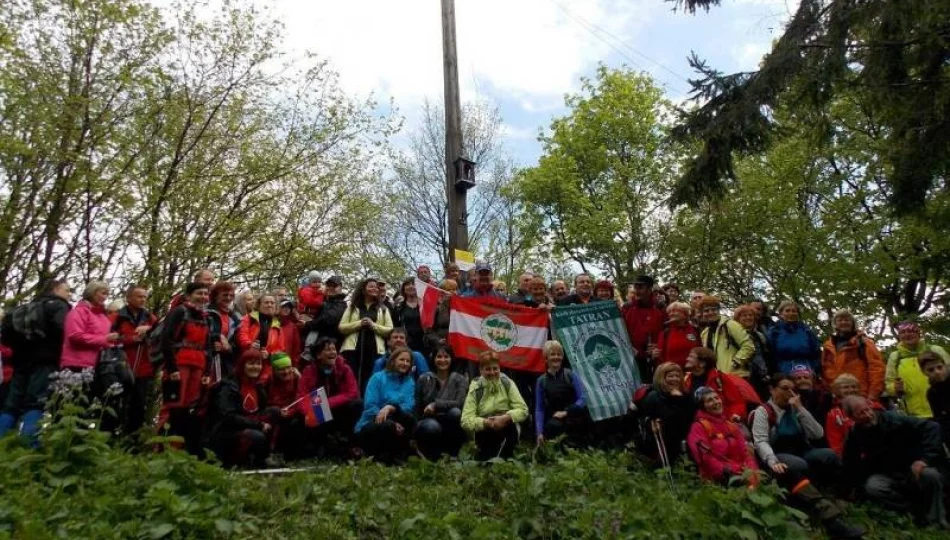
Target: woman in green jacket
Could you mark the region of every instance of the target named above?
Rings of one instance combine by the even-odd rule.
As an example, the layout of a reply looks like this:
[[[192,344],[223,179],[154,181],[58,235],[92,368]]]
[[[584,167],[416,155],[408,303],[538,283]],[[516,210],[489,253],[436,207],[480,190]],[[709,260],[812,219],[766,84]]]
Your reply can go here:
[[[950,363],[950,357],[945,349],[939,346],[925,343],[921,338],[921,331],[916,323],[905,321],[897,326],[899,343],[888,359],[885,374],[885,385],[888,394],[897,399],[907,414],[921,418],[930,419],[933,415],[926,395],[929,387],[929,380],[919,367],[918,358],[923,352],[930,351],[936,354],[946,363]]]
[[[470,384],[462,412],[461,426],[467,431],[474,434],[477,451],[476,459],[483,461],[496,457],[511,458],[520,435],[520,423],[528,418],[528,408],[516,385],[501,372],[499,355],[493,351],[484,351],[479,356],[479,364],[480,376]]]

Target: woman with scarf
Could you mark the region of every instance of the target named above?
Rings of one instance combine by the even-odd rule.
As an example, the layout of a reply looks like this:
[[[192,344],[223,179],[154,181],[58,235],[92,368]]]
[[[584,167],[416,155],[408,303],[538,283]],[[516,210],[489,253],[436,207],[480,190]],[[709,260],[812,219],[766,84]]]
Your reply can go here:
[[[268,409],[267,395],[262,377],[264,364],[258,350],[248,349],[239,357],[233,377],[228,378],[216,388],[209,411],[209,440],[211,448],[226,467],[249,466],[259,468],[266,466],[271,450],[271,439],[278,416],[277,409]]]
[[[341,349],[341,353],[347,361],[358,381],[361,393],[365,394],[368,382],[373,373],[373,365],[377,357],[385,353],[385,339],[394,328],[389,310],[381,307],[377,279],[370,278],[362,281],[352,293],[350,302],[339,324],[339,331],[345,336]]]
[[[929,419],[933,416],[926,394],[930,384],[928,378],[919,367],[918,358],[922,353],[929,351],[939,356],[946,363],[950,363],[950,357],[942,347],[927,343],[921,337],[920,327],[915,322],[905,321],[897,326],[899,342],[895,350],[889,356],[886,367],[885,383],[888,394],[897,400],[899,405],[909,415]]]
[[[391,464],[403,461],[409,449],[409,443],[416,421],[413,415],[414,404],[415,382],[411,375],[412,361],[411,351],[405,347],[396,347],[390,354],[384,371],[378,372],[370,378],[365,395],[363,412],[355,427],[355,431],[360,440],[365,451],[382,463]]]
[[[265,293],[259,297],[256,303],[254,311],[244,317],[238,330],[237,341],[242,354],[249,350],[257,351],[264,365],[263,378],[268,379],[272,373],[269,358],[272,354],[283,351],[285,347],[280,320],[277,314],[277,308],[276,297]]]
[[[455,360],[451,349],[446,345],[440,345],[430,358],[432,370],[420,376],[416,382],[415,399],[415,416],[419,419],[413,437],[417,444],[419,452],[427,459],[438,459],[443,453],[455,457],[466,438],[461,428],[461,410],[463,406],[468,386],[468,377],[456,371]]]
[[[548,370],[537,379],[535,394],[535,425],[538,446],[565,433],[574,444],[580,443],[590,419],[586,406],[586,394],[579,376],[564,366],[564,353],[562,345],[557,341],[551,340],[544,343],[543,352]]]

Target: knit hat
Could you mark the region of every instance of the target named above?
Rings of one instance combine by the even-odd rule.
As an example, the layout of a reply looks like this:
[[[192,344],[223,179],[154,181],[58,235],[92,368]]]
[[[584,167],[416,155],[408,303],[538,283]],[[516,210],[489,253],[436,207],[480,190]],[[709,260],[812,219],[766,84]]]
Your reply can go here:
[[[711,393],[715,393],[715,390],[707,386],[701,386],[694,391],[694,397],[695,401],[698,405],[702,406],[704,400],[707,395]]]
[[[898,324],[897,329],[899,331],[912,331],[920,334],[920,328],[918,324],[912,321],[905,321]]]
[[[272,367],[276,370],[286,368],[292,366],[292,362],[290,358],[286,353],[282,352],[276,352],[271,357],[271,363]]]
[[[812,370],[808,366],[801,364],[797,364],[790,370],[789,375],[793,376],[806,374],[813,376],[814,374]]]

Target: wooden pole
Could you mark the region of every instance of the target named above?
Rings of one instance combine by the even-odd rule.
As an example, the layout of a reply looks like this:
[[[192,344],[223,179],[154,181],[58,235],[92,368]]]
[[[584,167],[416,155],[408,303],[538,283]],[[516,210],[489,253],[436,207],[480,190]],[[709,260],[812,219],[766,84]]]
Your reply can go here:
[[[455,0],[441,0],[442,24],[445,110],[445,156],[446,188],[448,207],[448,228],[449,244],[448,260],[455,261],[455,249],[468,250],[467,207],[466,190],[455,188],[456,172],[456,161],[462,156],[463,148],[456,40],[455,11]]]

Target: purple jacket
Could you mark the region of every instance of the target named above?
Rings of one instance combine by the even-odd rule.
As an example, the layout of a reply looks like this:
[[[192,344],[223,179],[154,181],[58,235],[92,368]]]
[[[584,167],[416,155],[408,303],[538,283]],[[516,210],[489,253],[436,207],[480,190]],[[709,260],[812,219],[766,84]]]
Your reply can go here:
[[[85,300],[81,300],[65,317],[64,340],[60,364],[60,368],[91,368],[95,367],[100,352],[111,344],[106,338],[110,332],[111,323],[103,308],[94,306]]]

